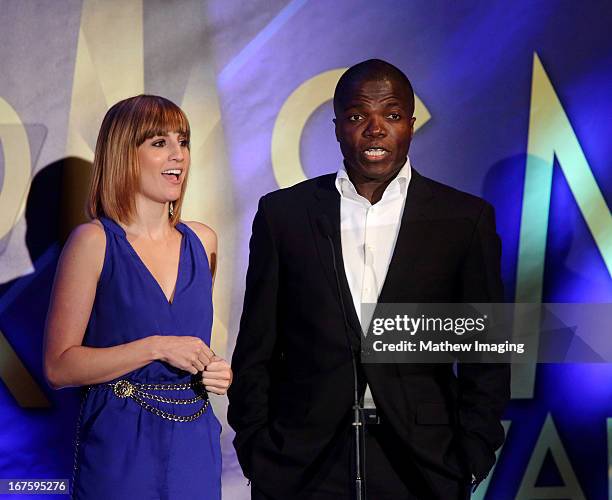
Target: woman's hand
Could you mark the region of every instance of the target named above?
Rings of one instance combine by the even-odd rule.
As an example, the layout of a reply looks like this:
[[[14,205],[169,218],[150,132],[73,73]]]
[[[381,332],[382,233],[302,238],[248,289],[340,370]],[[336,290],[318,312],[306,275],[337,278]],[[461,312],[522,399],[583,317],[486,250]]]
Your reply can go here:
[[[229,363],[220,357],[215,355],[213,355],[211,362],[206,367],[202,375],[202,382],[206,390],[215,394],[224,395],[227,391],[232,382],[233,374]]]
[[[203,371],[214,359],[214,354],[210,348],[198,337],[184,336],[156,336],[157,344],[157,349],[159,353],[158,359],[178,368],[193,374]]]

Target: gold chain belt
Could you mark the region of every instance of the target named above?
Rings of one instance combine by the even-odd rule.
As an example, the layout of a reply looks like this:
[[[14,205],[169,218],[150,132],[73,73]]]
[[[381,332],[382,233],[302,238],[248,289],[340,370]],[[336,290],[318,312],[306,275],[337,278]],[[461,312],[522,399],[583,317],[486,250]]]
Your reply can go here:
[[[205,412],[209,405],[209,401],[207,393],[201,383],[171,384],[153,384],[135,383],[123,379],[106,385],[112,387],[114,394],[120,398],[130,398],[140,405],[144,409],[162,418],[176,422],[191,422],[197,419]],[[145,399],[153,400],[158,402],[183,405],[196,403],[202,399],[203,405],[194,413],[186,416],[172,414],[164,411],[148,403]],[[173,391],[186,390],[193,389],[197,397],[186,399],[176,398],[172,398],[149,393],[144,391],[150,390]]]

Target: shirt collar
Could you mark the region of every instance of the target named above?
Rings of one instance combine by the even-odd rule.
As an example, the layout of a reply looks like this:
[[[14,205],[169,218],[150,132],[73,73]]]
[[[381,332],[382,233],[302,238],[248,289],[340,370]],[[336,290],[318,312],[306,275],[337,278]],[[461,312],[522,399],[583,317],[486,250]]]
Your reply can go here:
[[[357,192],[349,176],[343,163],[337,173],[335,185],[341,197],[351,197],[360,196]],[[403,197],[406,195],[408,186],[411,178],[411,166],[409,157],[407,157],[406,161],[396,176],[387,187],[385,191],[386,193],[390,188],[393,189],[397,185]]]

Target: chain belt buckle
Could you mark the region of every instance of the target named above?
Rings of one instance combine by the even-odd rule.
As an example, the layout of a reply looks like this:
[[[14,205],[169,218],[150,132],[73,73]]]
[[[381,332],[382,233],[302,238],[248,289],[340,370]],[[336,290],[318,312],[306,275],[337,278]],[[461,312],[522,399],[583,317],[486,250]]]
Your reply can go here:
[[[134,387],[129,381],[125,380],[120,380],[113,384],[112,385],[114,394],[120,398],[124,398],[132,396],[134,391]]]

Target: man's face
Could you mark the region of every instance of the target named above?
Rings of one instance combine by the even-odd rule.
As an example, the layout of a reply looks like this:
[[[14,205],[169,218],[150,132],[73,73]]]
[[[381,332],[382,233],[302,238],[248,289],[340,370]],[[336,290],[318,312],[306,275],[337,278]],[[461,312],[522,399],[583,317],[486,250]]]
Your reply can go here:
[[[349,173],[365,180],[385,180],[396,175],[405,162],[413,133],[414,118],[409,108],[410,98],[406,87],[393,79],[356,81],[336,104],[335,132]]]

